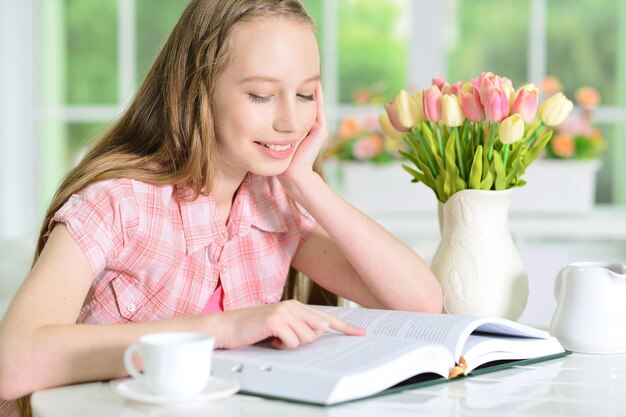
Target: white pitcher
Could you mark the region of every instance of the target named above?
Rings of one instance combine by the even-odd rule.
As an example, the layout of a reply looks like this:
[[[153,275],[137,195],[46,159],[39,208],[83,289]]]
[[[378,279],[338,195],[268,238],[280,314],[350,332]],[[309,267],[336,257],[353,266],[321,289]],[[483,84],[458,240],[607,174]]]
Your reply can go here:
[[[555,283],[555,294],[557,305],[551,324],[551,332],[567,350],[585,353],[617,353],[626,352],[626,266],[618,263],[594,262],[577,262],[562,268],[558,274]]]

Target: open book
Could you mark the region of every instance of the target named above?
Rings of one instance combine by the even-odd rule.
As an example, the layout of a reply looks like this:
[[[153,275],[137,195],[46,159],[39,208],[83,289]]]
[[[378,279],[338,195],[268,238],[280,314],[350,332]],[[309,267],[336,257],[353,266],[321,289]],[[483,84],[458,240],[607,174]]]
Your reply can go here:
[[[358,327],[366,329],[366,336],[349,336],[332,331],[327,332],[314,342],[292,350],[273,349],[268,342],[234,350],[219,350],[214,352],[213,371],[214,376],[238,380],[242,392],[317,404],[333,404],[373,395],[419,375],[450,379],[462,374],[466,376],[480,366],[514,360],[548,358],[566,353],[557,340],[545,332],[506,319],[469,317],[441,314],[416,313],[356,308],[318,307]]]

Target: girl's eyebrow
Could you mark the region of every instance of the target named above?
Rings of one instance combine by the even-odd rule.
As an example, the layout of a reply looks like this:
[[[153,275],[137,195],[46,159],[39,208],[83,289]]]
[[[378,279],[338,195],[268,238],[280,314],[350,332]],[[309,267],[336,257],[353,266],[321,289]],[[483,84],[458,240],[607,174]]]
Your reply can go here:
[[[240,80],[238,84],[242,84],[250,82],[262,82],[275,83],[279,83],[282,81],[274,77],[263,76],[249,76]],[[317,74],[302,81],[302,85],[303,84],[314,81],[319,81],[321,75]]]

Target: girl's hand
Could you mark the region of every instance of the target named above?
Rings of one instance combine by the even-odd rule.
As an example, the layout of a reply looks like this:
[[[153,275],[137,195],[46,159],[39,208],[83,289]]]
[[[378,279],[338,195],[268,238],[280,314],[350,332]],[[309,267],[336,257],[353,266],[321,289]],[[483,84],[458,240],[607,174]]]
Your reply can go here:
[[[291,349],[318,339],[324,331],[329,328],[351,335],[364,335],[364,331],[346,323],[327,313],[323,312],[294,300],[287,300],[280,303],[219,313],[213,316],[219,320],[219,329],[215,329],[216,347],[221,348],[236,348],[250,345],[272,337],[272,347],[283,349]]]
[[[317,117],[307,136],[299,145],[287,170],[277,177],[288,191],[309,175],[314,174],[312,167],[322,147],[328,136],[327,124],[324,109],[324,101],[321,82],[318,82],[315,92],[317,107]]]

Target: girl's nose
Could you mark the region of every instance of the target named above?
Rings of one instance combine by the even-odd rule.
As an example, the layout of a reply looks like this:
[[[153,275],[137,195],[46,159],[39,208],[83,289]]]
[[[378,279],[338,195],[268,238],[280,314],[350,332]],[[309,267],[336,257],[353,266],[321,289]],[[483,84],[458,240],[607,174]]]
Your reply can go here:
[[[298,123],[296,111],[296,105],[295,100],[283,99],[280,104],[276,109],[276,113],[274,117],[274,130],[281,132],[296,132],[298,127]]]

